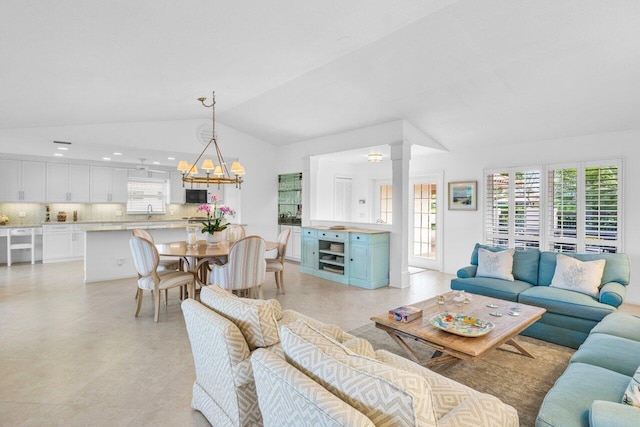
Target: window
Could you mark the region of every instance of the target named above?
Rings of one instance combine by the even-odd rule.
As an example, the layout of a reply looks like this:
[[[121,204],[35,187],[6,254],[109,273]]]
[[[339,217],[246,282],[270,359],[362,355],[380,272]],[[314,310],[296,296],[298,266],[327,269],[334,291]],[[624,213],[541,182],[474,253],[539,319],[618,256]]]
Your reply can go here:
[[[540,168],[522,168],[520,169],[508,169],[497,172],[491,172],[486,175],[485,222],[485,238],[486,242],[496,246],[526,248],[540,246]]]
[[[128,196],[126,209],[128,214],[139,214],[151,212],[156,213],[166,213],[166,205],[169,199],[168,189],[168,185],[166,180],[148,178],[129,178],[128,183]]]
[[[380,205],[379,213],[378,219],[375,221],[388,224],[392,224],[392,185],[388,184],[380,185],[379,195]]]
[[[564,165],[551,165],[546,167],[512,168],[486,172],[485,221],[485,242],[497,246],[521,248],[538,247],[542,249],[566,252],[618,252],[622,250],[619,230],[621,222],[620,214],[621,160],[600,162],[578,163]],[[546,181],[541,180],[546,175]]]
[[[620,174],[621,166],[619,161],[553,166],[549,168],[549,199],[552,203],[548,212],[548,246],[549,250],[596,253],[606,252],[615,253],[622,250],[619,229],[621,221],[619,216],[621,181]]]

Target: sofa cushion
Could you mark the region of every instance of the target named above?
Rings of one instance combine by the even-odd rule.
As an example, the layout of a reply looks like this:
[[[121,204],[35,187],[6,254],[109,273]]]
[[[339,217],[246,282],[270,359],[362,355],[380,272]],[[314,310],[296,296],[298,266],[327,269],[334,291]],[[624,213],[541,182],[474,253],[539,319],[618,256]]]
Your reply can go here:
[[[625,391],[622,401],[622,403],[640,408],[640,367],[638,367],[630,381],[630,382]]]
[[[615,311],[607,316],[592,329],[591,333],[594,334],[598,333],[612,335],[637,341],[640,341],[640,317],[627,313],[619,311]]]
[[[607,315],[613,311],[613,307],[607,304],[601,303],[592,297],[584,294],[546,286],[534,286],[520,293],[518,298],[518,302],[536,306],[546,308],[547,312],[596,321],[600,321]]]
[[[357,355],[304,322],[299,321],[281,327],[282,346],[288,361],[298,369],[372,420],[376,426],[436,426],[436,421],[431,396],[431,389],[426,379],[414,374],[389,366],[367,357]]]
[[[556,268],[550,286],[573,291],[584,293],[593,297],[597,298],[606,261],[602,259],[590,261],[582,261],[559,253],[556,259]]]
[[[628,376],[633,376],[640,363],[640,342],[614,336],[603,334],[590,334],[589,336],[576,352],[572,355],[571,362],[580,362],[602,367]]]
[[[524,250],[515,250],[513,257],[513,268],[512,272],[515,280],[525,281],[531,284],[537,284],[540,252],[536,247]],[[483,245],[476,243],[471,256],[471,265],[476,266],[478,265],[478,250],[481,248],[494,252],[506,250],[508,248]]]
[[[589,408],[594,400],[600,400],[616,402],[620,402],[623,394],[629,382],[629,377],[600,367],[581,363],[571,363],[547,394],[539,411],[535,426],[578,427],[588,426]]]
[[[571,253],[564,253],[564,255],[572,257],[582,261],[590,261],[604,259],[606,262],[601,283],[616,282],[625,285],[629,285],[630,273],[630,266],[628,254],[618,253],[581,254]],[[545,251],[540,253],[540,264],[537,285],[550,286],[556,267],[556,260],[558,253]]]
[[[221,288],[217,285],[211,285],[202,288],[200,296],[202,303],[236,324],[244,336],[250,349],[270,346],[279,342],[277,317],[283,315],[278,300],[257,300],[246,298],[240,298]]]
[[[510,281],[514,281],[514,277],[512,272],[513,266],[513,256],[514,250],[510,249],[502,251],[493,252],[480,247],[478,251],[478,269],[477,267],[476,277],[483,277],[496,278]]]
[[[512,282],[493,278],[474,277],[465,279],[455,278],[451,280],[451,290],[463,290],[472,293],[501,299],[509,301],[517,301],[518,295],[522,292],[534,286],[533,284],[518,280]]]

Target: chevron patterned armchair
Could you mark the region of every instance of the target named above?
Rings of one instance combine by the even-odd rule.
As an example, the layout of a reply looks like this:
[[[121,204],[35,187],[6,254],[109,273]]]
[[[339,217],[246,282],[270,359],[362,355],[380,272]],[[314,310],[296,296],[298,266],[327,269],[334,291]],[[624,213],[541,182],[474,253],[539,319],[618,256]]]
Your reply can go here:
[[[213,426],[263,426],[250,358],[258,348],[284,359],[278,331],[281,326],[301,319],[338,341],[353,346],[362,341],[344,332],[336,325],[327,325],[292,310],[282,310],[277,300],[258,300],[238,297],[215,285],[202,287],[199,301],[191,299],[183,301],[182,308],[195,363],[196,377],[193,387],[192,408],[201,411]]]

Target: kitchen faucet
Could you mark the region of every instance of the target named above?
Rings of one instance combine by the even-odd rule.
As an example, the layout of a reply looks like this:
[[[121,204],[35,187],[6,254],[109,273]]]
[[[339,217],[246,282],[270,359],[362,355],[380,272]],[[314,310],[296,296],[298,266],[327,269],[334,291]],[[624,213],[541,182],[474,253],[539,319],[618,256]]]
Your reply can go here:
[[[151,219],[151,213],[153,212],[153,208],[151,204],[148,204],[147,209],[147,218],[148,220]]]

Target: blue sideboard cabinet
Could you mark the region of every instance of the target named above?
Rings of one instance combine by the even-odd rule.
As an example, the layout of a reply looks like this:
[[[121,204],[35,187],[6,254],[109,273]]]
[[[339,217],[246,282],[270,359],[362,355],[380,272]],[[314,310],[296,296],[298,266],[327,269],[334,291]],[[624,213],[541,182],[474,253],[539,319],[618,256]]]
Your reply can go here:
[[[375,231],[359,229],[333,230],[321,227],[303,227],[302,232],[302,249],[301,272],[325,279],[369,289],[373,289],[389,285],[389,233],[384,231]]]

